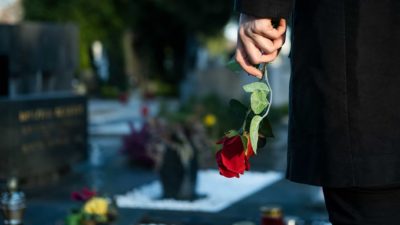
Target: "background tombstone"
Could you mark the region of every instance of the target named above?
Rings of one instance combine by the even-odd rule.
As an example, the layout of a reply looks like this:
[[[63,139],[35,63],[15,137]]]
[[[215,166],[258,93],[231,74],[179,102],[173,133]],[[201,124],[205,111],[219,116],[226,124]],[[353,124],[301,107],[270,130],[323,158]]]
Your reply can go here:
[[[29,180],[54,174],[66,168],[85,157],[87,134],[86,128],[87,118],[86,98],[82,96],[77,96],[72,93],[72,80],[78,65],[78,29],[72,24],[55,24],[24,23],[17,25],[0,25],[0,143],[0,178],[4,179],[13,176]]]

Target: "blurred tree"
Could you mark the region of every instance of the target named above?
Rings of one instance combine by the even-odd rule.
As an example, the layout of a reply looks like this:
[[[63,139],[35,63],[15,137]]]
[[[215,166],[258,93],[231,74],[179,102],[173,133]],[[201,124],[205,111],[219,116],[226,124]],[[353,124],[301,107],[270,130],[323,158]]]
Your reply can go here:
[[[70,0],[66,1],[62,0],[26,0],[24,3],[25,19],[32,21],[61,22],[70,22],[78,25],[80,32],[80,62],[81,68],[87,69],[91,67],[89,51],[91,45],[94,41],[99,40],[104,44],[110,60],[110,84],[116,85],[121,89],[126,89],[126,79],[123,73],[123,64],[122,53],[121,36],[125,26],[121,17],[112,1],[99,0]]]
[[[141,60],[149,72],[148,76],[159,79],[171,84],[177,84],[184,75],[186,69],[191,66],[197,45],[196,36],[201,35],[211,35],[219,33],[230,17],[233,5],[231,0],[114,0],[110,1],[106,0],[25,0],[24,5],[26,19],[40,21],[73,22],[79,26],[81,35],[81,67],[86,68],[91,67],[88,52],[90,44],[95,40],[99,40],[106,44],[110,58],[110,66],[112,77],[123,73],[123,66],[121,36],[125,29],[129,29],[133,31],[135,39],[133,44]]]
[[[221,30],[230,18],[233,6],[232,1],[228,0],[138,0],[133,1],[123,0],[118,0],[123,3],[125,9],[129,8],[128,13],[124,15],[125,21],[131,21],[131,26],[134,33],[134,47],[150,69],[146,76],[157,78],[172,84],[178,84],[183,77],[186,70],[192,66],[195,60],[196,52],[198,45],[198,36],[214,35],[221,32]],[[172,90],[178,90],[176,87]]]
[[[166,31],[163,27],[164,21],[160,21],[158,17],[153,13],[156,12],[161,13],[173,18],[177,24],[183,31],[199,34],[214,34],[219,31],[226,23],[230,17],[232,11],[233,5],[232,1],[228,0],[193,0],[189,1],[185,0],[137,0],[133,1],[125,0],[115,0],[121,2],[117,5],[124,7],[125,15],[125,19],[131,19],[133,25],[140,25],[143,19],[154,20],[159,25],[155,29],[158,27]]]

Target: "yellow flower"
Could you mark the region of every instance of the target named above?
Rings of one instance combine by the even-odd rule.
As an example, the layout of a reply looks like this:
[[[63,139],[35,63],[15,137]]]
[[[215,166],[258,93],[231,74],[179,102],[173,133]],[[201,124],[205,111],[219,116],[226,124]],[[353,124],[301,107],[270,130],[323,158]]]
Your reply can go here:
[[[88,200],[84,206],[84,212],[88,214],[94,214],[102,216],[102,215],[106,215],[108,212],[108,208],[109,202],[104,198],[97,197],[94,197],[89,200],[89,202]]]
[[[208,127],[211,127],[215,125],[217,120],[218,119],[214,116],[216,115],[211,114],[207,114],[204,118],[203,120],[204,124]]]

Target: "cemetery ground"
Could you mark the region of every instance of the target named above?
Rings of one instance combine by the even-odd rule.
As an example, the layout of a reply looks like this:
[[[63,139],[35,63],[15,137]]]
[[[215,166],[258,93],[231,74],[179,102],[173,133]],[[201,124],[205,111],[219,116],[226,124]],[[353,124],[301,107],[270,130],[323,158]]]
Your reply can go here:
[[[71,209],[78,204],[71,199],[71,192],[79,190],[85,187],[93,188],[103,195],[109,196],[122,195],[134,189],[150,183],[159,179],[159,175],[157,171],[130,164],[124,155],[120,153],[121,143],[121,137],[129,133],[128,121],[141,124],[139,108],[142,103],[135,99],[124,105],[115,101],[89,101],[89,141],[92,149],[87,160],[73,167],[68,174],[48,184],[37,187],[29,187],[24,190],[27,197],[27,206],[24,225],[46,225],[63,224],[63,220]],[[241,221],[250,221],[259,224],[261,206],[276,206],[281,207],[286,217],[297,217],[307,222],[304,224],[328,224],[319,221],[327,221],[327,214],[323,202],[320,188],[290,182],[282,178],[239,200],[218,212],[210,212],[144,209],[132,208],[119,208],[116,225],[132,225],[139,224],[145,220],[161,224],[202,225],[228,225]],[[284,174],[286,163],[286,142],[287,124],[283,121],[274,125],[275,137],[256,157],[251,158],[252,171],[260,172],[275,171]],[[150,103],[149,108],[150,112],[157,109],[157,103]],[[216,169],[212,162],[207,169]]]

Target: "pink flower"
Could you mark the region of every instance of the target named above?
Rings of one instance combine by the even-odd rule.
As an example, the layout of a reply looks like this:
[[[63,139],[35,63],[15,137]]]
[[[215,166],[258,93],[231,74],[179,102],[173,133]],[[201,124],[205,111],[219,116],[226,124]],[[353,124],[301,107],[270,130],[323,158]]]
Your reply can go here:
[[[96,192],[91,190],[90,189],[85,187],[79,192],[72,192],[71,197],[73,200],[80,201],[86,201],[95,196],[96,194]]]

